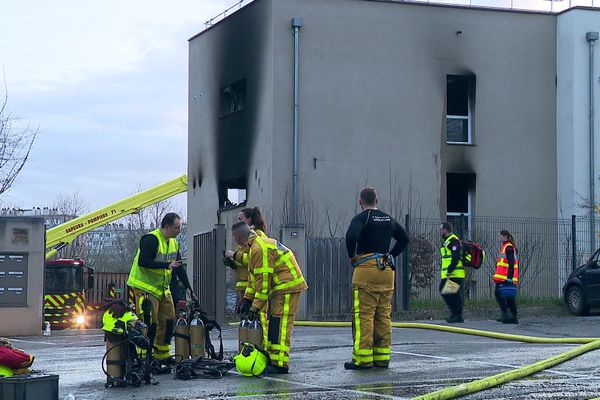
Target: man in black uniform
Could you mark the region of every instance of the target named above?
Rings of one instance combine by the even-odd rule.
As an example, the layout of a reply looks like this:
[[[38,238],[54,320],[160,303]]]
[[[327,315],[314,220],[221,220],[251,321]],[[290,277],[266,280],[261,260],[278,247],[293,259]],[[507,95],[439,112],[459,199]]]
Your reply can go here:
[[[346,234],[346,245],[353,269],[352,283],[353,293],[353,360],[344,364],[345,369],[365,369],[374,367],[385,368],[389,366],[391,351],[391,314],[392,310],[391,301],[393,295],[395,275],[394,259],[405,249],[409,241],[406,231],[394,218],[377,208],[378,199],[375,189],[368,187],[361,191],[359,201],[363,211],[353,218]],[[389,251],[392,237],[396,240],[394,247]]]

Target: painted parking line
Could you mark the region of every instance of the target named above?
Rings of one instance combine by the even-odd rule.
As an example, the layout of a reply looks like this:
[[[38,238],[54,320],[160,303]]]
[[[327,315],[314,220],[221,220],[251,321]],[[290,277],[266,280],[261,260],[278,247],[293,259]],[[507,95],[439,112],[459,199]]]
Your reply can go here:
[[[25,340],[11,338],[10,341],[19,342],[29,343],[38,344],[42,344],[55,346],[59,344],[55,343],[41,341]]]
[[[477,364],[500,367],[511,368],[520,368],[524,366],[520,365],[493,363],[480,361],[460,359],[449,357],[435,356],[410,352],[392,351],[392,353],[397,354],[409,355],[419,357],[437,359],[451,361],[462,361],[467,362],[473,364]],[[598,377],[591,375],[577,374],[565,372],[558,371],[554,371],[550,369],[546,369],[544,372],[573,377],[582,378],[592,378],[596,379]]]
[[[401,400],[406,400],[409,398],[381,394],[374,392],[363,390],[357,390],[341,388],[315,384],[313,383],[307,383],[286,379],[276,378],[267,376],[263,376],[262,379],[276,382],[292,384],[303,386],[311,388],[315,388],[325,390],[329,392],[344,392],[362,396],[368,395],[373,396],[380,398],[392,399]],[[284,392],[282,393],[277,393],[277,395],[293,394],[298,392],[290,392],[286,393]],[[243,376],[236,371],[231,371],[228,373],[235,374],[241,376]],[[247,398],[250,396],[237,396],[232,398]]]

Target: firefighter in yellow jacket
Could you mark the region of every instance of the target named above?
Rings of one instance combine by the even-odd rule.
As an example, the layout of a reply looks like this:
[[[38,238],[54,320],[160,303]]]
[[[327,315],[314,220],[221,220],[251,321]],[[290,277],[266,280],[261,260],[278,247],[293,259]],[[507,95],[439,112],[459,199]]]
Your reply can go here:
[[[448,222],[443,222],[440,227],[440,232],[443,242],[440,249],[441,257],[441,264],[440,275],[441,279],[439,287],[440,294],[447,305],[451,313],[450,317],[445,320],[449,323],[463,323],[464,319],[462,314],[463,310],[462,284],[465,278],[466,274],[461,258],[462,249],[462,245],[458,236],[454,233],[452,224]],[[456,293],[443,294],[443,290],[447,280],[450,280],[460,286]]]
[[[236,251],[227,250],[225,253],[225,264],[234,269],[236,274],[236,280],[237,304],[235,310],[236,314],[246,314],[251,305],[251,300],[244,300],[244,296],[247,291],[250,296],[254,294],[253,280],[250,279],[248,271],[248,262],[250,249],[250,245],[247,243],[243,245],[237,245]],[[238,215],[238,220],[245,223],[250,226],[252,232],[256,235],[262,237],[267,237],[266,233],[267,227],[266,223],[262,217],[262,213],[258,207],[252,208],[245,208],[240,211]],[[260,320],[261,324],[264,328],[263,343],[267,343],[267,332],[266,327],[268,326],[267,315],[267,306],[260,311]],[[242,313],[242,306],[246,312]]]
[[[259,319],[259,312],[268,305],[269,311],[267,341],[264,347],[270,357],[270,364],[266,372],[283,373],[288,373],[292,331],[301,293],[308,288],[298,264],[291,250],[276,240],[254,234],[246,223],[238,222],[231,227],[234,240],[240,245],[250,245],[248,268],[254,293],[250,290],[245,291],[243,308],[249,306],[247,311],[250,320]],[[267,329],[263,324],[263,330]]]
[[[249,283],[248,270],[248,259],[250,247],[247,243],[243,245],[238,245],[235,251],[229,250],[225,251],[226,264],[232,267],[236,273],[236,290],[238,297],[237,301],[238,305],[235,312],[239,314],[239,308]],[[263,237],[267,237],[266,232],[267,226],[258,207],[252,208],[245,208],[240,211],[238,215],[238,221],[245,222],[257,236]]]
[[[142,236],[131,270],[127,284],[134,289],[135,301],[135,308],[140,318],[144,318],[142,310],[142,304],[144,300],[151,301],[151,323],[157,325],[156,334],[154,345],[153,357],[165,365],[171,362],[170,352],[172,339],[174,331],[175,311],[170,289],[170,284],[173,270],[181,267],[181,257],[179,253],[179,247],[176,237],[180,232],[182,224],[179,216],[175,213],[166,213],[161,222],[161,227],[147,234]]]
[[[375,189],[368,187],[360,192],[359,203],[363,211],[353,218],[346,234],[346,245],[353,269],[352,283],[353,295],[353,348],[352,361],[344,363],[345,369],[388,368],[391,354],[391,336],[392,332],[391,319],[392,307],[391,302],[394,288],[395,272],[394,260],[408,245],[409,239],[405,230],[394,218],[377,208],[378,199]],[[397,241],[390,251],[391,238]]]

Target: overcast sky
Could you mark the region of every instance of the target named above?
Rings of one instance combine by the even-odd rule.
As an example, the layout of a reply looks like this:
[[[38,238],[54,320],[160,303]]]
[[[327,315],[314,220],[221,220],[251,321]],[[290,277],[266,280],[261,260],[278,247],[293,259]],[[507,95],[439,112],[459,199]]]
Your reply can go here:
[[[53,0],[4,0],[0,9],[0,64],[6,76],[8,91],[8,109],[40,129],[40,134],[31,153],[30,160],[11,189],[0,198],[1,206],[17,206],[25,208],[50,206],[59,195],[78,192],[94,209],[133,194],[137,188],[148,188],[186,173],[187,165],[187,86],[188,38],[204,29],[204,22],[233,4],[237,0],[179,0],[170,2],[153,0]],[[185,195],[177,198],[179,204],[185,203]]]

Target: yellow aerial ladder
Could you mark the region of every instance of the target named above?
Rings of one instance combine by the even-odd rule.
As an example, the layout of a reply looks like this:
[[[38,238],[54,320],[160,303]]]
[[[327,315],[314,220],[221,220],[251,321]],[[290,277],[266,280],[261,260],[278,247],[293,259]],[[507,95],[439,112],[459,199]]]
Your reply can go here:
[[[47,230],[46,235],[46,260],[55,255],[58,250],[65,246],[70,244],[80,235],[111,222],[128,215],[138,212],[144,208],[183,192],[187,191],[187,176],[183,175],[177,178],[147,190],[138,193],[103,208],[68,221],[64,223]]]
[[[144,208],[183,192],[187,191],[187,176],[183,175],[177,178],[147,190],[141,192],[93,212],[86,214],[47,230],[46,235],[46,256],[44,294],[44,320],[50,323],[53,329],[61,329],[73,326],[79,327],[86,325],[85,311],[96,308],[86,303],[85,288],[91,289],[94,285],[94,272],[92,268],[86,266],[84,260],[76,259],[66,259],[50,260],[61,248],[72,243],[78,236],[123,217],[138,212]],[[86,275],[88,285],[84,284]]]

